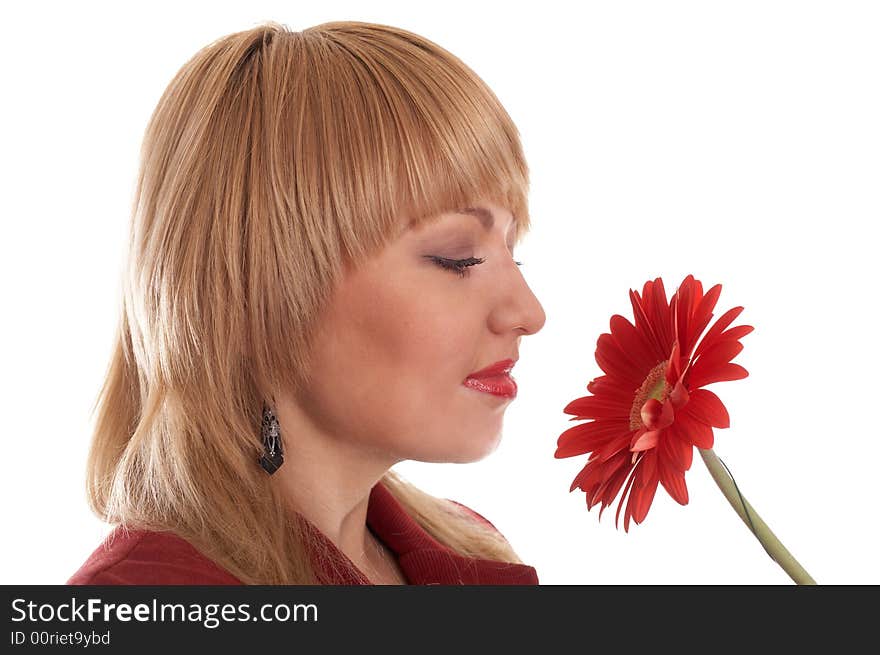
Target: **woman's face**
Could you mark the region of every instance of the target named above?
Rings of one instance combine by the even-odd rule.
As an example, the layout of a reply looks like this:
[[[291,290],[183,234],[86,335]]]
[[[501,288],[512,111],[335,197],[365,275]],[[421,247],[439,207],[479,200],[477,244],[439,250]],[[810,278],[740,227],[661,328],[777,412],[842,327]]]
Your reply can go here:
[[[485,210],[443,213],[435,222],[414,229],[409,226],[395,242],[344,279],[324,311],[313,353],[312,385],[296,399],[322,433],[393,461],[468,462],[479,460],[494,450],[500,441],[503,415],[512,398],[476,390],[463,384],[469,374],[504,359],[518,359],[521,336],[536,333],[546,321],[543,308],[526,283],[512,255],[514,232],[511,213],[499,206],[484,202],[474,205]],[[464,268],[464,275],[441,266],[434,258],[449,260],[484,259],[483,263]]]

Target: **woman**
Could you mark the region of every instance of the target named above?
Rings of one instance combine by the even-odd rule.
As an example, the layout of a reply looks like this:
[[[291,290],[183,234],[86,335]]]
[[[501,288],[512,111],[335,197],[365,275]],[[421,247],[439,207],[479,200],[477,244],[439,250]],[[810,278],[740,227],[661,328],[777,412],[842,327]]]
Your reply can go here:
[[[498,444],[504,411],[516,392],[508,371],[517,358],[520,339],[541,329],[546,315],[512,259],[513,248],[528,229],[527,169],[516,128],[492,92],[462,61],[424,38],[397,28],[360,22],[330,22],[295,33],[273,21],[220,39],[199,51],[176,75],[160,100],[144,136],[117,343],[101,395],[88,464],[88,493],[93,512],[117,527],[67,583],[71,584],[539,584],[534,568],[524,564],[493,524],[463,505],[422,492],[390,469],[397,461],[473,462],[492,452]],[[468,376],[500,362],[496,371]]]

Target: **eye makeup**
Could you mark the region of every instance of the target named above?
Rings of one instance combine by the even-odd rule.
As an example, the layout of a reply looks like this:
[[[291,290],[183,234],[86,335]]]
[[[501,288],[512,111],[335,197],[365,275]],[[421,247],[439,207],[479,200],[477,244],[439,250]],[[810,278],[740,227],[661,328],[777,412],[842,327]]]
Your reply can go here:
[[[422,234],[416,242],[417,248],[435,252],[444,251],[452,255],[464,255],[472,252],[483,242],[485,237],[476,232],[477,224],[470,224],[464,227],[460,224],[441,224],[439,230],[429,230]],[[473,256],[464,257],[429,255],[422,256],[442,268],[453,272],[461,278],[468,277],[470,267],[482,264],[487,259]],[[514,244],[509,242],[507,248],[512,258]],[[515,261],[516,266],[522,266],[521,262]]]
[[[471,257],[463,259],[452,259],[435,256],[427,256],[426,258],[431,260],[442,268],[456,272],[461,277],[466,277],[469,273],[468,268],[485,262],[485,258],[479,258]],[[523,262],[513,261],[517,266],[521,266]]]
[[[482,264],[485,260],[484,258],[477,258],[471,257],[463,259],[451,259],[435,256],[429,256],[429,258],[442,268],[456,272],[461,277],[467,276],[469,272],[467,269],[471,266]]]

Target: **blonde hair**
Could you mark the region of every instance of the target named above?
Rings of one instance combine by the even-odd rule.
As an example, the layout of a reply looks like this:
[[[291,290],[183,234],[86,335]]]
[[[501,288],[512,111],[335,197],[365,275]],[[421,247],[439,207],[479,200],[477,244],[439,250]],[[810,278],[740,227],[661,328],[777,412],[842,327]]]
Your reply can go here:
[[[319,311],[348,267],[356,266],[396,238],[404,216],[417,223],[485,198],[512,211],[518,241],[528,229],[528,172],[516,127],[494,94],[478,76],[453,55],[428,40],[399,28],[360,22],[330,22],[297,32],[273,21],[216,40],[197,52],[177,73],[161,97],[145,131],[132,209],[129,251],[122,281],[122,306],[115,348],[95,406],[98,410],[87,466],[88,499],[92,510],[104,520],[130,527],[172,531],[247,584],[314,584],[319,582],[306,548],[307,533],[259,464],[261,407],[276,388],[295,390],[309,384],[309,353]],[[521,563],[508,542],[453,503],[427,494],[390,469],[382,481],[407,512],[436,539],[465,556]]]

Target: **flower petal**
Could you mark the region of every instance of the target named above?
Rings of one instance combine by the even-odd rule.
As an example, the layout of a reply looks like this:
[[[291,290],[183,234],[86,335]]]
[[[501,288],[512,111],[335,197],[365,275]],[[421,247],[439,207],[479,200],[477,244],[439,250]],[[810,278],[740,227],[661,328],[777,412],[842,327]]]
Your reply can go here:
[[[708,425],[720,428],[730,428],[730,419],[726,408],[718,396],[711,391],[703,388],[699,388],[691,392],[689,402],[681,411],[688,414],[691,417]]]
[[[653,431],[647,431],[639,437],[635,441],[630,447],[630,451],[637,452],[647,450],[655,447],[657,443],[662,430],[655,430]]]
[[[644,454],[641,458],[639,466],[641,468],[643,479],[650,479],[658,474],[658,463],[659,459],[656,448],[644,453]]]
[[[748,325],[739,325],[741,326],[736,326],[725,331],[720,335],[719,339],[740,339],[753,331],[755,327]]]
[[[615,314],[610,319],[611,334],[621,350],[639,367],[648,370],[654,366],[662,360],[651,348],[641,333],[626,319],[622,316]]]
[[[681,336],[688,334],[688,328],[692,307],[692,299],[693,293],[692,282],[693,278],[690,274],[679,286],[671,299],[670,306],[672,308],[673,324],[673,339],[679,342],[680,347],[684,345],[685,341]]]
[[[630,501],[629,494],[635,479],[635,469],[631,469],[629,473],[626,483],[623,489],[615,516],[615,525],[617,527],[621,511],[625,504],[629,507]],[[629,509],[626,510],[624,518],[624,528],[625,532],[628,531],[629,523]]]
[[[730,361],[743,350],[743,344],[735,340],[720,340],[710,348],[704,351],[694,363],[694,368],[698,365],[713,367]]]
[[[618,402],[612,401],[596,396],[586,396],[571,401],[562,411],[567,414],[573,414],[579,417],[586,418],[592,418],[629,419],[630,407]]]
[[[669,350],[675,338],[672,327],[672,316],[662,278],[657,277],[649,287],[645,285],[645,298],[648,303],[646,310],[661,344],[665,350]]]
[[[635,320],[635,327],[644,337],[657,361],[662,361],[666,356],[669,349],[659,339],[649,318],[645,311],[642,301],[637,292],[630,290],[629,294],[633,308]]]
[[[657,476],[655,475],[645,481],[639,480],[641,484],[637,489],[635,486],[631,492],[632,512],[632,519],[636,524],[640,524],[645,518],[649,510],[655,495],[659,480]]]
[[[659,453],[662,460],[666,462],[669,466],[681,471],[689,470],[692,463],[693,451],[693,445],[685,439],[680,430],[680,426],[673,424],[666,429],[666,437],[660,442]]]
[[[731,363],[727,363],[712,369],[708,368],[693,370],[687,375],[688,387],[693,388],[701,387],[716,382],[729,381],[746,378],[749,374],[748,371],[738,364]]]
[[[712,448],[714,441],[714,433],[711,427],[707,424],[693,418],[688,413],[680,413],[676,418],[676,431],[680,438],[699,448],[705,449]]]
[[[686,485],[684,473],[673,469],[661,463],[660,472],[660,482],[672,498],[681,505],[687,505],[689,501],[688,491]]]
[[[694,359],[698,356],[705,350],[713,345],[720,335],[745,308],[739,306],[731,309],[726,312],[716,321],[705,335],[697,348],[693,354]]]
[[[600,461],[607,461],[622,451],[630,452],[629,447],[632,440],[632,436],[635,431],[629,431],[609,441],[598,450],[594,452],[593,456]]]
[[[637,388],[622,382],[620,378],[615,378],[607,375],[603,375],[592,380],[587,386],[587,391],[596,396],[601,396],[610,401],[616,401],[624,404],[628,406],[632,404]]]
[[[570,487],[570,492],[578,488],[585,490],[590,486],[589,481],[591,476],[595,475],[597,468],[590,462],[584,466],[574,479]]]
[[[643,367],[636,367],[620,349],[610,334],[604,333],[599,336],[595,353],[595,359],[604,372],[613,377],[621,378],[634,387],[639,387],[648,369],[643,370]]]
[[[606,472],[604,481],[600,485],[595,488],[594,495],[595,499],[601,499],[603,504],[600,510],[599,519],[607,506],[611,505],[625,481],[631,472],[632,468],[630,453],[622,450],[615,460],[604,464]]]
[[[562,432],[557,440],[557,449],[554,455],[555,458],[563,458],[586,453],[595,450],[603,445],[612,438],[630,432],[627,422],[616,421],[603,419],[573,426]]]
[[[704,295],[695,308],[688,332],[682,336],[683,350],[686,356],[690,356],[699,337],[703,332],[713,316],[712,312],[718,300],[722,288],[720,284],[716,284]]]
[[[691,368],[687,376],[687,385],[689,389],[697,388],[701,385],[694,382],[694,377],[699,378],[705,377],[714,371],[721,368],[742,351],[743,346],[739,341],[731,340],[723,340],[717,342],[714,346],[704,351],[696,360],[692,362]]]

